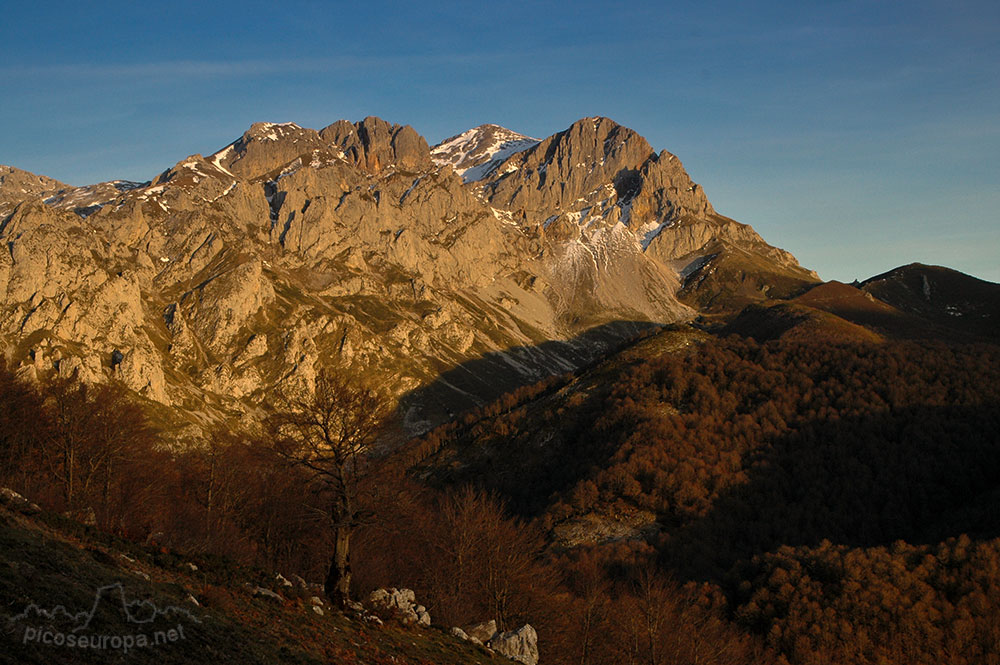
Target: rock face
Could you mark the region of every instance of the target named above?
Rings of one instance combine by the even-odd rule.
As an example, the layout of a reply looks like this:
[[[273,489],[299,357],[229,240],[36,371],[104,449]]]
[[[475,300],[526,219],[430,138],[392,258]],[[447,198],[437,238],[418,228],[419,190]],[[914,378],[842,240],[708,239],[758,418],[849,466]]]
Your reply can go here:
[[[489,641],[498,633],[497,626],[495,619],[490,621],[474,625],[466,628],[465,631],[469,638],[477,640],[485,645]]]
[[[61,190],[69,190],[70,186],[53,179],[9,166],[0,165],[0,217],[9,214],[18,203],[26,200],[47,198],[52,194]]]
[[[375,611],[394,615],[404,625],[410,625],[414,624],[424,627],[430,626],[431,618],[425,607],[416,603],[415,595],[413,591],[409,589],[384,588],[373,591],[369,597],[369,603]]]
[[[327,127],[320,132],[320,137],[331,144],[338,146],[349,161],[369,172],[376,174],[391,166],[408,171],[418,171],[425,170],[431,166],[430,152],[426,140],[411,127],[391,124],[379,118],[369,116],[357,124],[342,120]]]
[[[503,655],[515,661],[528,665],[537,665],[539,656],[537,643],[538,639],[536,631],[529,623],[518,629],[498,634],[491,639],[488,646]]]
[[[256,123],[234,142],[210,156],[190,155],[146,184],[119,181],[78,188],[4,166],[0,173],[0,295],[0,341],[11,364],[27,377],[76,376],[85,381],[119,380],[151,400],[174,406],[179,421],[204,426],[226,414],[251,412],[278,386],[309,392],[319,368],[332,365],[375,378],[400,400],[399,417],[405,430],[420,430],[515,387],[578,366],[649,326],[691,319],[700,312],[766,298],[816,279],[785,252],[766,244],[751,228],[717,214],[673,154],[655,153],[642,136],[605,118],[587,118],[540,142],[490,124],[468,131],[432,149],[413,128],[369,117],[360,122],[338,121],[319,131],[288,123]]]

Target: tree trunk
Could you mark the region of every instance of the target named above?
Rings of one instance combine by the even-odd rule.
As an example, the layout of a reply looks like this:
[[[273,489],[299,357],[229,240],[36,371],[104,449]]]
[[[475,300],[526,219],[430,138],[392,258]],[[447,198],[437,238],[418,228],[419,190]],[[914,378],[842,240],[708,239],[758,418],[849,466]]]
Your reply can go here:
[[[348,525],[338,525],[335,530],[335,534],[332,559],[324,588],[326,595],[334,606],[345,609],[350,593],[351,575],[350,556],[349,552],[351,531]]]
[[[352,498],[348,488],[344,462],[339,462],[334,478],[333,489],[334,494],[331,514],[334,530],[334,541],[330,567],[324,587],[327,597],[335,607],[345,609],[350,596],[351,573],[350,558],[350,541],[355,519]]]

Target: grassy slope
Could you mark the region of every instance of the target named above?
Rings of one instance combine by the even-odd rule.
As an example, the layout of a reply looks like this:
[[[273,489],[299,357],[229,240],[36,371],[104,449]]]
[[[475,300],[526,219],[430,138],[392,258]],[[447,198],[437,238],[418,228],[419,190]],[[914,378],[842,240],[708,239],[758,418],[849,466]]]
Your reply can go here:
[[[405,628],[388,623],[380,627],[328,611],[320,617],[304,598],[290,598],[282,603],[262,598],[253,598],[245,583],[257,584],[266,576],[261,572],[235,568],[223,562],[198,560],[198,572],[190,572],[183,557],[111,538],[49,514],[30,519],[0,508],[0,625],[3,629],[0,663],[17,665],[76,663],[210,663],[214,665],[292,663],[304,665],[326,663],[466,664],[509,661],[460,642],[440,629]],[[11,621],[32,603],[47,610],[63,604],[71,614],[90,609],[98,588],[121,581],[128,599],[151,599],[158,607],[177,606],[189,610],[200,622],[178,615],[162,627],[182,623],[185,638],[173,643],[129,651],[127,656],[120,651],[85,649],[23,643],[27,621]],[[103,606],[94,620],[110,627],[109,632],[126,633],[134,626]],[[197,607],[187,599],[190,593],[203,603]]]

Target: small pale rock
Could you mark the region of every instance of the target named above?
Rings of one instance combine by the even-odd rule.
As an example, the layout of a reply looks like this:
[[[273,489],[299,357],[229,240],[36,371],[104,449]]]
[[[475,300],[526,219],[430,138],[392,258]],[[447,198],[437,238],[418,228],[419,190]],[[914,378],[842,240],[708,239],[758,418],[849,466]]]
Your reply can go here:
[[[283,602],[284,599],[278,594],[268,589],[261,587],[257,587],[253,589],[253,596],[265,598],[279,602]]]

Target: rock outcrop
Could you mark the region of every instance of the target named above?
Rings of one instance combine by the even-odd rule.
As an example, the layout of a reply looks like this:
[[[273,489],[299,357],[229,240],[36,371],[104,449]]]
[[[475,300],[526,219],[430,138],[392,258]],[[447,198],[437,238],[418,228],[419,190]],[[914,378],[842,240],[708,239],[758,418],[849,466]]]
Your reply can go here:
[[[431,617],[424,606],[417,604],[414,592],[409,589],[384,588],[373,591],[369,596],[369,603],[376,612],[398,620],[404,625],[411,625],[415,624],[424,627],[431,626]]]
[[[41,508],[18,493],[8,488],[0,488],[0,504],[10,510],[26,515],[34,515],[41,512]]]
[[[488,646],[499,653],[515,661],[528,665],[537,665],[539,657],[538,646],[538,638],[535,630],[529,623],[518,629],[501,633],[495,636],[489,641]]]

